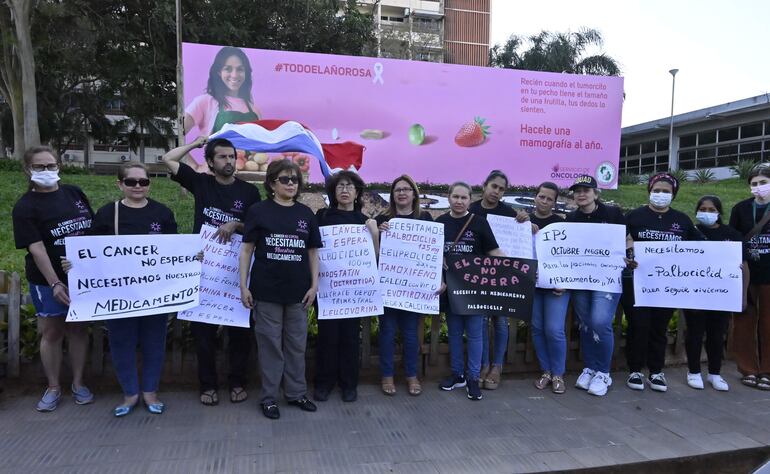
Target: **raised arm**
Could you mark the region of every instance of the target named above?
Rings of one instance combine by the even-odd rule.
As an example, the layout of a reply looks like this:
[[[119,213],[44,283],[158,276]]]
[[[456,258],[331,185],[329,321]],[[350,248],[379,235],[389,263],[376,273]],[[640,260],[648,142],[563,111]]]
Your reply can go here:
[[[180,161],[192,150],[204,146],[209,137],[202,135],[192,142],[173,149],[166,153],[163,157],[163,161],[172,175],[176,175],[178,173]]]

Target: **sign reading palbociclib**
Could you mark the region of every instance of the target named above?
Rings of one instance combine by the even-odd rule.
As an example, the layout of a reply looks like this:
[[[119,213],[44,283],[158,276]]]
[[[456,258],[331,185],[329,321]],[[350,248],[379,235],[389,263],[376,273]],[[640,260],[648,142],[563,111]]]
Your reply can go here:
[[[318,319],[338,319],[371,316],[382,314],[383,308],[379,287],[379,280],[372,237],[365,225],[332,225],[319,227],[324,248],[319,249],[320,273],[319,277],[318,304]]]
[[[482,314],[508,316],[524,320],[530,320],[535,286],[535,272],[537,265],[536,260],[472,255],[466,256],[447,256],[448,269],[446,275],[448,296],[451,309],[455,314],[470,315]]]
[[[90,321],[133,317],[174,312],[198,306],[201,263],[194,257],[200,248],[199,235],[138,235],[112,236],[84,236],[67,238],[65,242],[67,257],[74,265],[68,275],[69,291],[71,301],[67,321]]]
[[[625,266],[625,246],[626,230],[624,226],[612,224],[568,223],[552,223],[536,234],[536,251],[539,264],[537,283],[538,288],[554,288],[584,290],[593,290],[614,293],[622,293],[621,273]]]
[[[216,228],[204,224],[201,229],[200,236],[200,244],[204,253],[200,289],[200,306],[183,311],[178,313],[178,319],[213,324],[249,328],[250,310],[241,305],[239,278],[239,258],[242,236],[234,233],[228,243],[221,243],[215,238]]]
[[[742,259],[741,242],[680,241],[676,242],[634,242],[635,258],[639,265],[634,272],[634,293],[636,306],[711,310],[740,312],[742,305],[742,273],[740,267]]]
[[[379,280],[384,306],[425,314],[439,314],[439,298],[436,292],[440,287],[444,240],[443,224],[426,221],[396,218],[389,221],[389,231],[382,233],[379,266]]]

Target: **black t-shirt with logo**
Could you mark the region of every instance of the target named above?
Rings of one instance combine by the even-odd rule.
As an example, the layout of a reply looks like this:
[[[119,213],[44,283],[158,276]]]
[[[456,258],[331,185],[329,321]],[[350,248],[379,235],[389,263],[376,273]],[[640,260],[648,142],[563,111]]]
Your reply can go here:
[[[164,205],[149,198],[147,203],[144,207],[138,208],[129,207],[119,202],[118,225],[119,235],[173,234],[177,234],[177,224],[172,211]],[[114,235],[115,204],[113,202],[104,206],[97,211],[90,233],[92,235]]]
[[[193,194],[195,201],[195,207],[193,233],[199,233],[202,225],[207,224],[216,227],[231,221],[243,222],[247,211],[253,204],[260,201],[260,194],[257,187],[236,178],[234,182],[228,185],[219,184],[214,176],[204,173],[198,173],[184,163],[179,163],[179,169],[176,175],[172,175],[172,180],[176,181]]]
[[[252,267],[249,288],[255,300],[285,304],[300,303],[312,282],[307,249],[320,248],[322,244],[318,224],[315,216],[310,208],[300,203],[295,203],[291,206],[283,206],[270,199],[253,205],[246,215],[243,241],[255,244],[254,262]]]
[[[322,208],[317,211],[316,216],[319,227],[333,225],[342,225],[344,224],[359,225],[365,224],[368,219],[360,210],[354,210],[348,211],[332,208]]]
[[[670,208],[664,213],[655,212],[646,205],[628,212],[626,216],[627,230],[634,241],[672,241],[705,240],[704,236],[695,226],[689,217],[683,212]]]
[[[40,192],[28,191],[17,202],[12,211],[15,244],[17,249],[26,249],[33,243],[42,241],[44,245],[54,270],[61,281],[66,282],[66,276],[61,266],[60,257],[65,256],[65,237],[83,235],[87,233],[92,225],[93,213],[89,202],[82,190],[75,186],[60,183],[58,190],[51,192]],[[38,285],[47,285],[48,283],[36,265],[32,256],[29,252],[25,258],[25,270],[27,279],[30,283]]]
[[[595,223],[601,223],[626,225],[626,220],[620,208],[616,206],[606,205],[601,202],[596,202],[597,205],[593,212],[587,214],[578,209],[576,209],[567,214],[566,219],[567,222]]]
[[[444,255],[460,255],[464,254],[483,255],[494,249],[500,248],[487,221],[477,216],[476,215],[458,240],[456,245],[452,246],[460,231],[468,220],[470,215],[457,218],[452,217],[448,212],[438,217],[435,221],[444,224],[444,240],[445,238],[444,251]]]
[[[557,214],[553,213],[547,218],[543,218],[539,217],[533,212],[529,213],[531,222],[539,227],[540,230],[547,226],[554,223],[564,222],[565,218]]]
[[[770,284],[770,223],[768,223],[745,244],[750,273],[750,282],[758,284]],[[762,206],[754,206],[755,199],[751,198],[739,202],[732,208],[729,224],[741,234],[744,238],[764,216],[765,212],[770,212],[768,205]]]
[[[420,211],[418,215],[414,212],[410,214],[406,215],[399,215],[392,217],[388,214],[381,214],[375,217],[378,226],[383,223],[395,218],[412,219],[427,221],[434,221],[430,213],[426,211]]]
[[[742,242],[743,238],[740,232],[728,225],[721,224],[716,228],[710,228],[700,224],[696,225],[696,227],[704,236],[707,241],[723,241]],[[748,253],[745,246],[742,246],[742,256],[743,260],[748,260]]]
[[[491,209],[484,208],[481,204],[481,199],[470,204],[468,211],[476,215],[485,219],[488,214],[496,215],[515,218],[517,214],[516,210],[510,205],[500,200],[495,208]]]

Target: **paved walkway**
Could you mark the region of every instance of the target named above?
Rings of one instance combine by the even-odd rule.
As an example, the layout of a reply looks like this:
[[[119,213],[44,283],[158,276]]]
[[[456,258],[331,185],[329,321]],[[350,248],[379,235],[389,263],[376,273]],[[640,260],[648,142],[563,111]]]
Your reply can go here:
[[[505,380],[497,391],[484,391],[484,401],[468,401],[464,391],[440,392],[432,382],[420,397],[409,397],[401,384],[396,397],[385,397],[376,385],[362,385],[358,402],[343,404],[336,393],[313,414],[282,404],[279,421],[269,421],[258,412],[254,395],[245,403],[234,405],[224,399],[217,408],[200,406],[193,391],[166,391],[162,397],[170,409],[159,417],[140,409],[123,419],[113,419],[109,411],[120,398],[117,393],[102,393],[95,404],[81,408],[68,400],[54,413],[40,414],[32,410],[38,395],[16,393],[6,380],[6,393],[0,396],[0,473],[171,473],[368,472],[525,472],[583,468],[687,456],[770,445],[770,393],[740,386],[733,365],[724,370],[733,390],[725,395],[710,388],[699,392],[684,385],[684,368],[669,370],[669,392],[665,394],[627,390],[621,373],[606,398],[597,398],[570,387],[576,376],[570,374],[567,394],[559,396],[536,390],[529,379]]]

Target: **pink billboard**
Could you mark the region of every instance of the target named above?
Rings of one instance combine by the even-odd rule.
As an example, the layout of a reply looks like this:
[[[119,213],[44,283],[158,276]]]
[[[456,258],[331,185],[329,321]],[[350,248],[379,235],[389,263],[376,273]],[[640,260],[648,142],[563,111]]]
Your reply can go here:
[[[311,182],[320,182],[328,169],[354,167],[367,182],[389,182],[405,172],[421,183],[450,183],[461,179],[478,185],[493,168],[505,171],[514,185],[535,185],[548,180],[567,187],[579,173],[594,175],[603,188],[617,187],[623,78],[537,72],[375,58],[237,48],[187,43],[183,44],[185,123],[188,142],[201,134],[221,133],[227,124],[257,122],[271,130],[285,121],[297,122],[323,145],[325,164],[312,157],[309,168]]]

